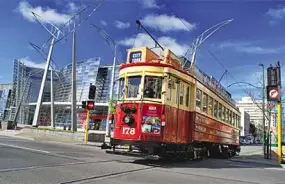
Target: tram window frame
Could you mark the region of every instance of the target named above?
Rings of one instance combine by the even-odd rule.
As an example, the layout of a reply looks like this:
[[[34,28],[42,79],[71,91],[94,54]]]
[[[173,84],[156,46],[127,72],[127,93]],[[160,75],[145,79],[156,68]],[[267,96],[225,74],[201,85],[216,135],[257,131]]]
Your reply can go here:
[[[232,112],[233,111],[229,110],[229,122],[232,126],[233,125],[232,118]]]
[[[125,77],[121,77],[118,81],[119,81],[118,84],[118,99],[120,99],[124,98],[125,88]]]
[[[218,103],[218,119],[221,120],[222,120],[222,104],[220,103]]]
[[[212,116],[213,116],[213,98],[210,96],[208,96],[208,114]]]
[[[188,84],[186,88],[186,93],[185,98],[186,102],[185,103],[187,107],[189,107],[189,103],[190,99],[189,100],[190,96],[190,88]]]
[[[214,109],[213,113],[215,118],[218,118],[218,100],[217,102],[214,98],[213,109]]]
[[[167,88],[167,100],[171,102],[172,98],[172,90],[174,86],[173,80],[171,77],[168,79]]]
[[[225,119],[226,115],[226,111],[224,106],[222,104],[222,121],[224,121],[225,123],[226,119],[226,117]]]
[[[149,75],[145,75],[144,77],[143,94],[143,98],[160,99],[162,99],[162,93],[163,81],[163,77],[159,76]],[[153,92],[153,97],[149,97],[145,96],[146,84],[146,83],[148,79],[153,79],[155,80],[154,83],[156,90],[151,88],[153,88],[153,86],[150,87],[151,91],[152,89],[154,93]],[[150,81],[149,83],[151,83]]]
[[[229,123],[229,111],[226,107],[226,122]]]
[[[202,101],[201,103],[202,99],[202,90],[201,90],[197,88],[196,91],[196,109],[199,109],[201,112]]]
[[[126,98],[139,98],[141,93],[140,92],[140,88],[142,81],[142,76],[140,75],[134,75],[132,76],[127,76],[127,82],[126,87],[127,89]],[[129,95],[130,93],[129,89],[130,91],[130,86],[129,81],[130,83],[130,78],[139,78],[140,80],[139,85],[138,83],[137,96],[135,97],[133,97]]]
[[[207,115],[208,113],[208,96],[204,91],[202,94],[202,112],[206,113]],[[206,109],[205,107],[206,104]]]
[[[180,83],[180,87],[179,96],[179,104],[182,105],[183,105],[184,99],[184,84],[182,83]]]

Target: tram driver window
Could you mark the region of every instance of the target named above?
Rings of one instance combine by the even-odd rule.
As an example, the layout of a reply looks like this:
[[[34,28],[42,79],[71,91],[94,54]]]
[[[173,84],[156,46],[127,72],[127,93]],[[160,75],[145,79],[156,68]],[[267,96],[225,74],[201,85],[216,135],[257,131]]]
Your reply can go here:
[[[139,88],[141,81],[141,76],[130,76],[129,78],[128,76],[127,92],[127,98],[137,98],[139,95]]]
[[[119,90],[118,89],[119,92],[119,99],[123,98],[124,94],[124,78],[120,78],[119,81],[119,86],[118,84]]]
[[[162,77],[150,76],[145,76],[144,87],[144,97],[147,98],[152,98],[159,99],[161,98],[162,84]]]

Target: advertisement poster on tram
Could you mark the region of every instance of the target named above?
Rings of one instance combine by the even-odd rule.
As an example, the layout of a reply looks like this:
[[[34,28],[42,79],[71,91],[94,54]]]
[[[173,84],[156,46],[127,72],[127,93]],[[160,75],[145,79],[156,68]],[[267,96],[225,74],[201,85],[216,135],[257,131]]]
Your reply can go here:
[[[160,119],[161,113],[161,107],[156,105],[144,105],[143,110],[143,117],[142,128],[142,132],[145,133],[156,135],[160,135],[161,129],[161,117]]]

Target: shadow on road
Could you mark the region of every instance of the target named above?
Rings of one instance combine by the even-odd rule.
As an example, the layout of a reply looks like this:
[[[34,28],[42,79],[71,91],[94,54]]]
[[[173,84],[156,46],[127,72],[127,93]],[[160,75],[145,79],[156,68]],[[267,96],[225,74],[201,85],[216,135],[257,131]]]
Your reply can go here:
[[[172,161],[156,160],[138,159],[130,163],[148,166],[152,166],[164,168],[207,168],[212,169],[233,168],[282,168],[281,166],[276,163],[276,164],[271,160],[267,160],[263,158],[260,158],[260,155],[247,155],[249,156],[235,157],[231,159],[221,159],[205,158],[201,160],[187,161]]]

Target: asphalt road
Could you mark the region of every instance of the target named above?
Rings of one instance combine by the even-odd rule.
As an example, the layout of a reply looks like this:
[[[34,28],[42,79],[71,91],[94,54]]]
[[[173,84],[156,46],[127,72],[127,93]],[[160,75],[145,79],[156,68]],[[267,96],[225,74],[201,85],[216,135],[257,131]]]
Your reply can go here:
[[[200,161],[192,161],[180,163],[163,163],[155,161],[150,162],[140,159],[123,156],[107,154],[99,148],[90,146],[70,145],[55,143],[50,143],[39,141],[35,141],[9,137],[0,136],[0,183],[6,184],[15,183],[27,184],[68,183],[76,183],[121,184],[173,184],[177,183],[182,184],[196,183],[203,184],[210,183],[214,184],[219,183],[235,184],[258,183],[285,183],[285,170],[282,168],[275,168],[262,165],[251,165],[244,163],[232,162],[228,160],[214,159],[207,159]]]

